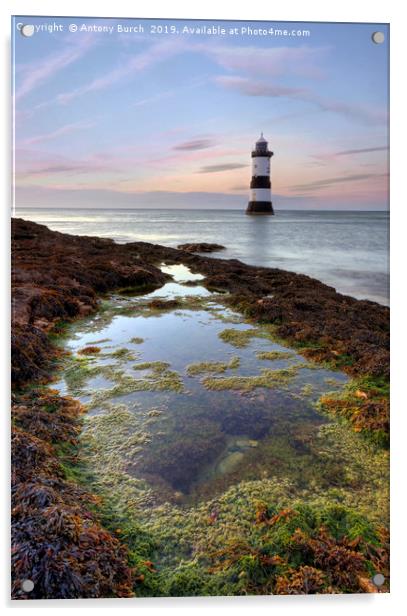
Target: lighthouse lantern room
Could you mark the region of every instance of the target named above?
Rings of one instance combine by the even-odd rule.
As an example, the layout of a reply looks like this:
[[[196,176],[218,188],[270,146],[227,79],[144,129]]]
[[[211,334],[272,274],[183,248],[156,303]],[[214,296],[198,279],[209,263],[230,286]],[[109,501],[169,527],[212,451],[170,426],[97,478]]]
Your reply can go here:
[[[270,160],[274,153],[268,150],[268,143],[262,134],[256,143],[255,148],[252,152],[252,177],[250,187],[250,199],[246,211],[247,214],[267,214],[272,215],[274,214],[271,197],[270,164]]]

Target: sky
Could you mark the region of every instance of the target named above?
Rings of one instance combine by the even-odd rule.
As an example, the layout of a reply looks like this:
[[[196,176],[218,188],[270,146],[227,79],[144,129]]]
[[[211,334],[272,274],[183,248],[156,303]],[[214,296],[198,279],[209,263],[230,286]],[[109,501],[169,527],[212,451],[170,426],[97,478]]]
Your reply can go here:
[[[244,208],[248,201],[251,172],[251,151],[262,131],[274,155],[271,166],[274,209],[315,209],[382,210],[388,208],[388,25],[364,24],[244,22],[29,17],[16,17],[13,21],[14,172],[15,207],[204,208]],[[385,33],[384,44],[375,44],[371,37],[376,30]],[[21,24],[34,26],[33,36],[22,36]],[[289,35],[276,34],[276,30],[286,30]]]

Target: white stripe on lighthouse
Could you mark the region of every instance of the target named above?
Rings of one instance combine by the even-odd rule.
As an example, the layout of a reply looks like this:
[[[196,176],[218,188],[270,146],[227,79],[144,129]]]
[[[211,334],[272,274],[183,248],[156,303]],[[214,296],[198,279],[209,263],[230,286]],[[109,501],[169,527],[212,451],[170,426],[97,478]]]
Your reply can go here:
[[[251,189],[250,193],[251,193],[250,201],[257,201],[270,202],[271,200],[271,190],[269,189],[261,189],[257,188],[255,189]]]
[[[253,158],[252,159],[252,176],[270,176],[270,159],[267,157],[258,156]]]

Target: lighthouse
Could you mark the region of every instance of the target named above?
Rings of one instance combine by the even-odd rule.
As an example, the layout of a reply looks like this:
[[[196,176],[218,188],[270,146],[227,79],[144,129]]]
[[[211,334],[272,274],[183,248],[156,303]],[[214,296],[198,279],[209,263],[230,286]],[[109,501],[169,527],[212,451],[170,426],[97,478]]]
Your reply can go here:
[[[246,211],[247,214],[266,214],[273,215],[274,213],[272,205],[271,196],[270,165],[270,160],[274,153],[268,150],[268,143],[262,134],[256,143],[255,148],[252,152],[252,177],[250,185],[250,199]]]

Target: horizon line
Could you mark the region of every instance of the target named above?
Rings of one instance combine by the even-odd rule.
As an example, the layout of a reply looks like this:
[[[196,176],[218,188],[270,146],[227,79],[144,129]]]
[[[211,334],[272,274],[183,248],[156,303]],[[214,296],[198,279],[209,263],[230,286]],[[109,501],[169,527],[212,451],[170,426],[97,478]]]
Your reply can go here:
[[[245,209],[239,208],[186,208],[178,207],[174,208],[156,207],[117,207],[113,209],[106,207],[72,207],[71,211],[91,210],[94,211],[108,211],[112,212],[119,211],[175,211],[208,211],[212,212],[223,211],[221,212],[229,211],[245,213]],[[276,212],[337,212],[341,213],[358,212],[364,213],[381,212],[390,213],[390,207],[377,209],[355,209],[351,208],[347,209],[323,208],[288,208],[280,209],[274,208]],[[14,211],[25,209],[40,210],[66,211],[70,209],[69,207],[49,207],[27,206],[15,206]]]

